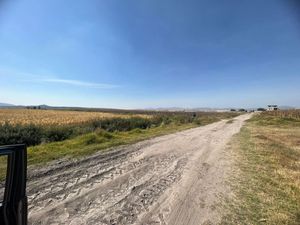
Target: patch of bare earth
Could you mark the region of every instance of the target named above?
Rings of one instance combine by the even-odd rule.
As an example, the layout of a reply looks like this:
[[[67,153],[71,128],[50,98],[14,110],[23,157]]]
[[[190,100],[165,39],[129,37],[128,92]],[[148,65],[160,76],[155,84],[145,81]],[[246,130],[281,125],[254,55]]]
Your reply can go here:
[[[139,224],[184,225],[215,224],[219,222],[222,217],[217,209],[220,195],[225,195],[229,192],[225,182],[230,165],[230,161],[226,157],[226,145],[232,136],[238,132],[245,121],[251,116],[247,114],[235,118],[231,124],[222,121],[205,126],[152,139],[128,146],[120,147],[105,153],[99,153],[77,161],[60,161],[41,169],[30,169],[28,185],[29,211],[29,224],[111,224]]]

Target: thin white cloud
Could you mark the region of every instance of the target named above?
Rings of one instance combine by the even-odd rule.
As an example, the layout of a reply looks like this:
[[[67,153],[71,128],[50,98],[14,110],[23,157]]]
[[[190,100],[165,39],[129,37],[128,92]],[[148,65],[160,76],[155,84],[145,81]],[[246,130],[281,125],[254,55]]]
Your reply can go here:
[[[50,83],[57,83],[70,85],[77,86],[93,88],[104,89],[108,89],[115,88],[119,87],[119,86],[111,84],[102,83],[98,83],[88,82],[77,80],[64,79],[52,78],[45,78],[47,79],[42,79],[39,81]]]
[[[104,83],[89,82],[80,80],[66,79],[60,78],[54,75],[50,75],[50,74],[46,72],[46,74],[36,74],[24,72],[22,72],[4,68],[0,66],[0,77],[9,77],[15,79],[16,81],[23,82],[45,83],[54,83],[67,85],[74,86],[90,88],[101,89],[111,89],[120,87],[119,85]]]

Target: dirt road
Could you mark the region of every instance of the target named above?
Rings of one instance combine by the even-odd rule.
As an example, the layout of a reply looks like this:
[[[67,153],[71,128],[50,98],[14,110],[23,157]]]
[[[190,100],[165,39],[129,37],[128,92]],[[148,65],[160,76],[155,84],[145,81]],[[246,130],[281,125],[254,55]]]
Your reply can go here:
[[[128,146],[116,148],[115,150],[104,153],[99,153],[79,161],[65,162],[57,162],[45,169],[35,169],[30,171],[28,186],[29,210],[29,224],[71,224],[75,225],[84,224],[106,224],[115,225],[136,224],[187,225],[216,224],[220,218],[220,214],[216,208],[218,204],[219,196],[228,192],[225,181],[230,163],[225,154],[226,145],[232,136],[239,131],[243,122],[251,116],[249,114],[236,117],[232,124],[224,121],[152,139]]]

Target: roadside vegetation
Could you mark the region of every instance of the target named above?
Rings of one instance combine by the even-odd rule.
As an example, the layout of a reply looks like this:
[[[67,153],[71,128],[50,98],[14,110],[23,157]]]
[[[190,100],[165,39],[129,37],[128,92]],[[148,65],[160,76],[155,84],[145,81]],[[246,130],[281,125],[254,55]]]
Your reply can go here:
[[[256,115],[250,119],[231,143],[234,155],[235,167],[230,182],[232,186],[233,197],[227,200],[225,204],[225,210],[227,213],[223,218],[222,224],[243,224],[296,225],[300,224],[300,110],[288,110],[290,111],[265,112]]]
[[[101,129],[110,132],[130,131],[134,129],[147,129],[163,125],[174,124],[178,125],[191,123],[199,125],[203,125],[217,121],[222,118],[229,118],[235,115],[234,113],[209,113],[201,112],[197,113],[171,112],[152,112],[140,114],[121,114],[94,112],[76,112],[48,110],[22,110],[15,109],[11,110],[0,110],[0,145],[17,144],[25,143],[28,147],[46,143],[61,141],[73,138],[77,136],[93,132]],[[44,112],[45,118],[42,117]]]
[[[59,142],[54,142],[46,144],[39,145],[28,148],[28,161],[29,165],[40,164],[48,162],[57,159],[67,157],[76,158],[94,153],[101,150],[107,150],[111,147],[122,145],[130,144],[147,139],[166,134],[186,129],[195,127],[197,124],[182,124],[180,125],[170,124],[168,125],[164,125],[159,127],[155,127],[147,129],[141,129],[137,128],[130,131],[118,131],[110,132],[100,129],[94,132],[79,136],[72,139]]]
[[[233,113],[171,113],[168,112],[164,113],[158,113],[151,118],[143,119],[145,123],[130,123],[131,119],[135,122],[136,118],[126,119],[125,121],[121,120],[116,123],[115,120],[105,122],[106,126],[95,126],[93,131],[82,135],[77,136],[68,140],[43,144],[31,147],[28,149],[29,159],[29,165],[43,163],[64,157],[79,157],[91,154],[100,150],[107,150],[108,148],[120,145],[131,144],[143,140],[166,134],[168,134],[179,131],[203,125],[206,125],[220,120],[234,117],[239,114]],[[100,121],[99,124],[103,124]]]
[[[82,124],[53,125],[25,124],[26,125],[18,124],[14,125],[7,123],[0,125],[0,145],[15,144],[19,144],[24,143],[28,146],[32,146],[40,144],[45,143],[60,141],[76,137],[77,136],[92,132],[96,130],[101,129],[112,132],[113,131],[127,131],[138,128],[143,129],[149,128],[152,124],[154,126],[160,123],[159,119],[153,118],[129,117],[131,118],[117,118],[101,119],[95,120],[95,119],[81,123]]]

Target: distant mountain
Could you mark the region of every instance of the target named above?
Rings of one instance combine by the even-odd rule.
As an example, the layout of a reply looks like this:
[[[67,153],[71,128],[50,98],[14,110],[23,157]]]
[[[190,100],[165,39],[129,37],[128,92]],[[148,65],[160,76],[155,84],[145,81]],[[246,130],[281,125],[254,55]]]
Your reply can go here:
[[[11,107],[15,106],[15,105],[7,103],[0,103],[0,107]]]
[[[158,111],[162,111],[177,112],[214,112],[219,111],[221,112],[226,111],[230,111],[230,109],[228,108],[210,108],[206,107],[190,108],[173,107],[169,107],[163,108],[164,107],[160,108],[148,108],[144,110]]]

